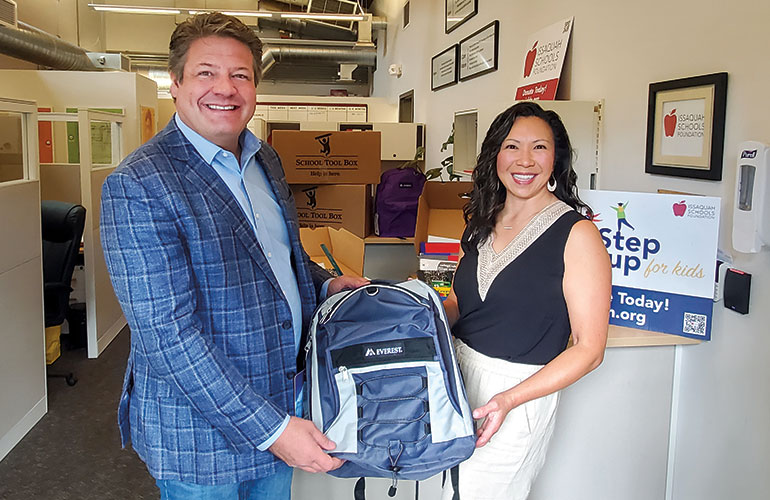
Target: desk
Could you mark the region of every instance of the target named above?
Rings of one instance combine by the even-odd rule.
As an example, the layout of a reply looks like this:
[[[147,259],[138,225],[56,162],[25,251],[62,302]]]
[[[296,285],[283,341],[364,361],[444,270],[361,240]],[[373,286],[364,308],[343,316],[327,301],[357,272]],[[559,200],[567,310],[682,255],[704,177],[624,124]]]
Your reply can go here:
[[[607,347],[625,347],[648,346],[661,346],[701,344],[700,340],[657,332],[646,331],[613,325],[610,325],[608,335]]]

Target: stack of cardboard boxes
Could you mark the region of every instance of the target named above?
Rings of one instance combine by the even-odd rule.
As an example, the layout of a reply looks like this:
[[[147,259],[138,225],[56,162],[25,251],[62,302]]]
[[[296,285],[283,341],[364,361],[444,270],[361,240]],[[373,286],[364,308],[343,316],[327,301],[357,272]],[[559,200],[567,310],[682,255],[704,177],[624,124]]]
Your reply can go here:
[[[357,263],[361,255],[361,265],[352,266],[356,274],[362,274],[363,240],[372,233],[372,185],[379,182],[381,168],[380,157],[380,132],[331,132],[275,130],[272,135],[272,144],[280,156],[297,208],[300,227],[305,228],[301,233],[305,248],[309,255],[318,257],[322,262],[324,254],[318,242],[337,240],[329,234],[339,231],[352,233],[356,238],[344,237],[345,245],[338,245],[332,253],[337,260],[348,261],[346,252],[352,252],[352,259]]]
[[[381,133],[376,131],[353,131],[337,132],[274,130],[272,134],[272,144],[279,154],[296,203],[301,229],[300,234],[306,251],[314,261],[323,264],[330,271],[333,267],[321,245],[332,255],[343,272],[362,275],[364,258],[364,238],[372,235],[373,185],[379,182],[381,171]],[[473,185],[469,182],[427,182],[419,202],[414,242],[416,258],[420,253],[421,244],[430,241],[459,241],[464,229],[462,210]],[[420,273],[422,278],[445,296],[454,270],[443,270],[440,276]]]

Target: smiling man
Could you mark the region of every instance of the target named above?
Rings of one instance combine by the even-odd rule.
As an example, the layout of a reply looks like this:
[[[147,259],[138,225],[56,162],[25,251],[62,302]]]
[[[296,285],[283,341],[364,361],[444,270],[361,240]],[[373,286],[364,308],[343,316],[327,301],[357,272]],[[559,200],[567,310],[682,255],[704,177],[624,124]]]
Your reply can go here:
[[[101,234],[107,268],[131,330],[131,347],[118,414],[123,446],[130,442],[159,486],[162,499],[289,499],[293,466],[312,472],[329,471],[342,463],[324,452],[336,447],[308,421],[296,417],[299,396],[293,391],[301,335],[320,296],[367,283],[363,278],[344,277],[334,278],[310,261],[300,245],[296,209],[276,152],[245,129],[256,107],[256,86],[260,72],[261,42],[252,30],[235,18],[217,12],[194,16],[177,26],[170,41],[169,69],[177,112],[166,128],[126,158],[104,183],[102,197]]]

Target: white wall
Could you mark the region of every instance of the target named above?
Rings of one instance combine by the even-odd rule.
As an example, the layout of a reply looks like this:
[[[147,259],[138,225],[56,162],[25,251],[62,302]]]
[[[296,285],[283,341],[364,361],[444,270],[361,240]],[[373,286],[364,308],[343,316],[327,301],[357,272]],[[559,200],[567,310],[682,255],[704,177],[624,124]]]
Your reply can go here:
[[[378,42],[379,56],[373,95],[397,102],[397,95],[414,88],[415,120],[427,123],[426,168],[438,166],[440,145],[450,132],[453,111],[479,107],[479,132],[482,137],[494,115],[512,103],[529,34],[568,16],[576,16],[560,96],[577,100],[604,99],[601,188],[653,192],[660,187],[722,197],[721,247],[734,254],[736,267],[753,274],[751,313],[744,317],[715,305],[712,343],[681,348],[681,387],[677,421],[672,424],[675,439],[670,494],[674,498],[761,498],[770,487],[770,429],[770,395],[764,388],[770,377],[765,357],[770,350],[769,322],[770,250],[755,256],[734,253],[730,240],[737,143],[750,138],[770,143],[770,128],[768,124],[770,66],[766,63],[770,37],[766,28],[770,3],[738,0],[728,5],[713,1],[668,1],[630,2],[554,0],[546,4],[492,0],[479,2],[479,13],[450,34],[443,33],[444,1],[436,0],[411,1],[411,25],[405,30],[400,29],[402,0],[379,0],[374,6],[390,20],[386,43]],[[721,71],[729,72],[723,178],[722,182],[700,181],[644,174],[648,83]],[[500,21],[500,63],[496,72],[435,92],[430,91],[430,58],[495,19]],[[629,449],[626,442],[613,449],[601,442],[603,450],[644,455],[649,449]],[[614,368],[642,372],[651,368],[630,356],[627,364]],[[403,64],[402,78],[389,76],[385,70],[391,63]],[[638,426],[648,425],[644,414],[638,416]],[[596,470],[593,474],[598,480],[604,473]]]

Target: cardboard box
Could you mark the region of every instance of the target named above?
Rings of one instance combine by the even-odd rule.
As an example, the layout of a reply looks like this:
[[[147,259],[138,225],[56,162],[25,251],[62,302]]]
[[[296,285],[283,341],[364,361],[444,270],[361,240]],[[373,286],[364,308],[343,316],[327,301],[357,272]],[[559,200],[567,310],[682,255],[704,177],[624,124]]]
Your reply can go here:
[[[381,136],[379,132],[339,132],[275,130],[272,134],[272,144],[280,156],[286,175],[286,179],[289,184],[375,184],[379,182],[380,174],[380,144]]]
[[[326,227],[313,229],[307,228],[300,228],[300,234],[301,242],[310,259],[328,270],[333,270],[333,266],[322,249],[321,244],[325,245],[344,275],[362,276],[364,264],[364,240],[344,229],[337,229]]]
[[[300,226],[309,228],[324,227],[343,228],[362,238],[367,237],[372,231],[372,193],[370,185],[347,185],[304,184],[290,186],[295,200]]]
[[[432,182],[426,182],[418,203],[418,210],[414,243],[416,253],[420,253],[420,243],[427,241],[429,235],[456,239],[460,239],[465,227],[463,215],[463,208],[468,201],[465,195],[471,193],[473,182]]]

